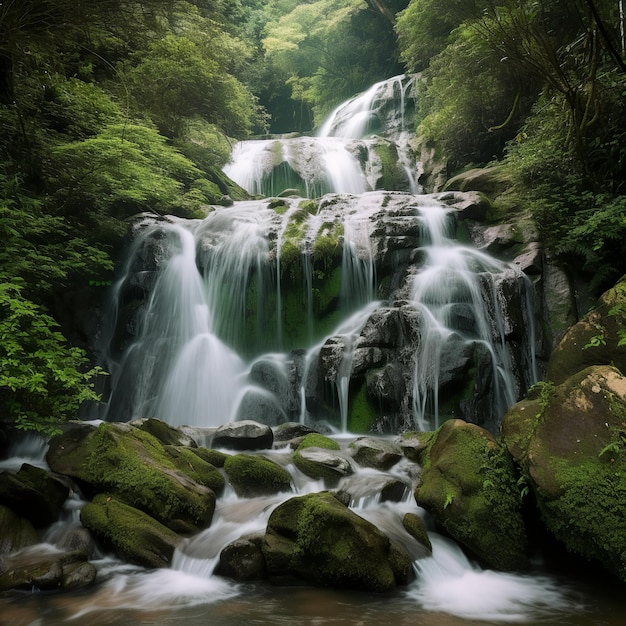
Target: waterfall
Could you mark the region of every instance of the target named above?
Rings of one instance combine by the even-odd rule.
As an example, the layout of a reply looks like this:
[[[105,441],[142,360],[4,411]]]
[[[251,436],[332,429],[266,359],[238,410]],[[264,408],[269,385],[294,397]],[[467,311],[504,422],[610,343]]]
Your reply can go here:
[[[490,429],[536,377],[531,286],[519,270],[480,251],[456,242],[457,210],[440,197],[415,195],[407,125],[414,102],[416,77],[399,76],[380,83],[334,110],[316,137],[286,137],[239,142],[225,171],[252,193],[269,197],[212,208],[202,221],[144,216],[135,226],[136,235],[123,274],[114,287],[106,351],[112,387],[106,418],[115,420],[154,416],[176,425],[215,426],[234,419],[254,418],[271,424],[282,421],[325,422],[334,430],[415,428],[433,428],[449,417],[477,418]],[[382,180],[404,180],[402,191],[375,189]]]
[[[468,350],[482,352],[491,365],[486,369],[480,370],[489,380],[476,380],[474,384],[488,385],[493,388],[491,409],[494,415],[500,415],[516,401],[518,392],[506,345],[505,331],[500,308],[497,303],[498,293],[496,284],[499,276],[515,272],[511,267],[473,248],[457,245],[449,235],[448,211],[439,205],[421,206],[420,215],[426,234],[427,245],[423,249],[426,259],[421,269],[414,277],[411,292],[411,301],[423,314],[422,339],[416,358],[413,401],[417,425],[422,430],[436,428],[439,424],[441,378],[445,359],[453,355],[463,359]]]

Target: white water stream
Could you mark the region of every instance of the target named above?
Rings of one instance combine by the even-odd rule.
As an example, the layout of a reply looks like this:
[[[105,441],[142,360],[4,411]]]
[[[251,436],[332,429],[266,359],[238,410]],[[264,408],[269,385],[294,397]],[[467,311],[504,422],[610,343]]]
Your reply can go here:
[[[107,554],[93,562],[98,567],[100,584],[87,594],[52,596],[45,611],[59,617],[27,622],[18,616],[5,623],[15,626],[50,626],[67,622],[81,626],[92,624],[196,624],[193,615],[225,625],[234,626],[259,609],[253,607],[259,601],[268,603],[268,613],[253,623],[272,625],[279,617],[271,614],[272,601],[266,596],[259,600],[262,589],[230,581],[213,574],[221,550],[235,539],[254,533],[262,533],[274,508],[291,497],[324,490],[324,485],[303,475],[290,462],[287,448],[262,453],[284,466],[292,475],[292,492],[259,498],[240,498],[231,491],[219,498],[213,522],[209,528],[182,543],[176,551],[171,567],[152,571],[126,564]],[[372,598],[364,594],[350,595],[347,591],[335,613],[327,622],[374,626],[396,609],[409,616],[417,611],[420,616],[418,623],[437,624],[474,624],[474,620],[499,624],[515,623],[536,624],[545,620],[549,623],[578,624],[569,617],[587,611],[582,595],[560,581],[547,575],[506,573],[483,569],[467,558],[457,545],[429,529],[429,536],[433,546],[432,557],[424,557],[424,547],[404,531],[401,521],[405,513],[415,513],[427,518],[427,514],[416,506],[408,487],[402,502],[379,503],[380,485],[392,477],[411,485],[413,466],[404,460],[387,472],[363,468],[340,482],[353,494],[352,510],[374,524],[403,547],[415,560],[416,581],[388,596],[378,596],[383,605],[366,608]],[[29,550],[55,552],[64,535],[63,529],[75,527],[76,521],[69,515],[66,521],[58,522],[46,536],[46,542]],[[44,465],[43,452],[37,453],[28,442],[15,453],[32,463]],[[461,621],[428,621],[428,615],[446,614]],[[341,613],[352,606],[353,618],[342,622]],[[2,610],[2,615],[14,613],[9,603]],[[291,608],[301,619],[306,608]],[[337,439],[344,447],[351,439],[344,436]],[[281,596],[281,588],[272,588],[271,596]],[[229,618],[224,613],[228,606],[233,613]],[[194,606],[203,613],[188,613]],[[292,590],[292,594],[302,594],[302,590]],[[318,592],[310,589],[313,598]]]

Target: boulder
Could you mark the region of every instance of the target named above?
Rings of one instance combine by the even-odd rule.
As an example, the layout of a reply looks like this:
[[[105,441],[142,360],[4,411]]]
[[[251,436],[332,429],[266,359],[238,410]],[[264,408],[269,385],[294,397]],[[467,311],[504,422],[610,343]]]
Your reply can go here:
[[[489,432],[475,425],[459,420],[447,420],[434,434],[420,455],[422,470],[415,492],[416,503],[433,515],[436,524],[489,567],[502,570],[520,569],[528,566],[526,533],[521,513],[521,498],[514,466],[505,448],[499,446]]]
[[[96,568],[91,564],[85,561],[82,553],[65,552],[52,548],[46,544],[41,544],[15,553],[5,557],[0,564],[0,592],[13,589],[31,591],[35,588],[43,591],[75,589],[91,585],[96,580]]]
[[[394,572],[393,562],[402,561],[392,551],[389,539],[372,524],[354,513],[328,492],[320,492],[292,498],[276,508],[270,516],[263,544],[263,552],[270,580],[281,583],[304,581],[315,585],[338,587],[380,592],[385,592],[394,588],[403,575],[401,568]]]
[[[108,494],[99,494],[81,510],[80,518],[82,523],[106,549],[111,549],[120,557],[131,563],[150,568],[166,567],[170,565],[174,551],[181,538],[174,532],[143,512],[126,504],[115,496]]]
[[[535,386],[525,400],[513,406],[504,417],[501,429],[501,439],[520,468],[535,498],[540,516],[548,530],[571,551],[600,562],[609,570],[626,581],[626,425],[626,378],[615,368],[608,366],[592,366],[569,378],[559,386],[548,383]]]
[[[28,546],[38,543],[39,537],[32,524],[28,519],[19,516],[13,511],[7,507],[0,505],[0,555],[7,554]]]
[[[604,293],[599,299],[595,307],[567,331],[550,358],[546,375],[547,379],[558,385],[571,376],[591,365],[613,365],[626,374],[626,344],[624,330],[626,323],[626,275],[615,286]]]
[[[242,451],[249,450],[270,449],[273,444],[273,434],[272,430],[269,426],[250,420],[240,420],[242,421],[228,423],[221,426],[214,433],[212,445],[217,448],[225,448]]]
[[[28,518],[36,528],[43,528],[57,521],[69,492],[69,487],[53,477],[44,469],[24,463],[18,473],[3,472],[0,476],[0,505],[6,506],[19,515]]]
[[[406,513],[402,519],[402,524],[407,533],[415,539],[422,545],[426,547],[431,556],[432,554],[432,545],[428,535],[427,529],[423,519],[418,515],[414,513]]]
[[[292,490],[291,477],[288,471],[275,462],[262,456],[243,454],[237,454],[228,458],[225,463],[224,470],[235,492],[241,497],[254,497],[270,495]]]
[[[304,437],[309,434],[317,432],[312,428],[304,424],[297,422],[287,422],[280,425],[273,429],[274,437],[274,442],[285,442]]]
[[[206,459],[213,458],[213,456],[205,453],[209,450],[198,448],[189,448],[182,446],[166,445],[163,450],[176,466],[180,470],[189,476],[198,483],[211,489],[216,495],[220,495],[223,491],[225,486],[225,479],[221,472]]]
[[[369,467],[381,470],[388,470],[402,458],[402,451],[398,445],[390,441],[378,438],[368,437],[360,437],[350,443],[348,447],[353,459],[360,465],[364,467]]]
[[[307,447],[302,449],[298,449],[294,452],[293,459],[294,463],[299,470],[306,475],[317,480],[322,479],[327,486],[335,486],[342,477],[349,475],[353,473],[353,468],[350,462],[344,454],[323,448],[315,447]]]
[[[215,507],[215,492],[193,479],[199,475],[195,468],[175,463],[160,442],[150,434],[128,424],[101,423],[98,428],[87,430],[79,427],[52,438],[47,456],[48,463],[55,472],[69,476],[78,482],[87,496],[106,491],[112,493],[128,504],[145,512],[176,532],[191,533],[210,525]],[[201,465],[199,457],[193,457],[196,467]]]
[[[226,546],[220,554],[220,560],[215,570],[215,574],[242,582],[267,579],[267,572],[262,549],[263,535],[252,535],[239,538]]]
[[[162,421],[155,418],[146,418],[133,421],[131,424],[136,427],[149,433],[158,439],[161,443],[165,445],[184,446],[193,448],[197,448],[197,443],[189,434]]]

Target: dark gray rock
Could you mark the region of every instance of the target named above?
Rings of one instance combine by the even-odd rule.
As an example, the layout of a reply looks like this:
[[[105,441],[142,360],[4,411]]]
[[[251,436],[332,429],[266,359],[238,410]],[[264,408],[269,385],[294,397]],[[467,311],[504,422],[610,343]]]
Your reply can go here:
[[[236,450],[251,450],[268,449],[272,447],[273,443],[273,434],[272,430],[269,426],[250,420],[243,420],[241,421],[228,423],[221,426],[215,431],[213,438],[213,447],[219,448],[221,447]]]

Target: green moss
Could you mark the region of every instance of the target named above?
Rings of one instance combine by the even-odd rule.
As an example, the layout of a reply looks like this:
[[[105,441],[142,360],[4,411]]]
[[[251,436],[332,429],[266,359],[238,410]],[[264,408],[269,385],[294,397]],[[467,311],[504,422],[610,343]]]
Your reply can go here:
[[[203,460],[217,468],[222,468],[226,460],[229,456],[228,454],[223,452],[203,447],[192,449],[193,453],[199,456]]]
[[[315,200],[309,199],[305,199],[300,202],[298,206],[301,211],[307,214],[316,215],[319,209],[319,202]]]
[[[111,548],[126,560],[132,563],[151,568],[169,566],[175,548],[181,538],[174,532],[143,512],[126,504],[111,494],[99,494],[81,510],[81,522],[88,529],[107,547]]]
[[[405,530],[415,539],[429,550],[432,551],[432,546],[428,534],[426,526],[422,518],[418,515],[414,513],[406,513],[402,519],[402,523]]]
[[[291,491],[291,477],[288,471],[273,461],[262,456],[243,454],[236,454],[225,460],[224,469],[231,484],[239,496],[246,497],[255,497],[265,495],[272,495],[280,492]]]
[[[626,532],[623,507],[615,505],[626,502],[626,463],[617,461],[609,455],[589,460],[579,465],[573,465],[561,459],[553,459],[553,465],[557,478],[562,487],[562,495],[557,499],[541,502],[540,507],[543,516],[549,518],[549,527],[556,537],[565,543],[569,550],[591,559],[598,559],[608,568],[626,582]]]
[[[277,214],[282,215],[287,211],[289,206],[286,200],[279,198],[271,198],[268,203],[268,208],[274,210]]]
[[[521,567],[526,564],[526,536],[521,514],[521,497],[517,482],[517,476],[512,461],[505,448],[498,446],[488,433],[479,427],[455,419],[443,424],[428,443],[422,456],[424,460],[420,482],[416,491],[416,501],[432,514],[448,533],[493,567],[505,569]]]
[[[294,498],[278,507],[272,514],[268,523],[268,534],[284,538],[280,545],[284,555],[280,560],[291,572],[315,584],[363,589],[382,592],[391,590],[395,585],[394,574],[389,562],[389,540],[373,525],[351,511],[328,492],[322,492]],[[264,551],[272,574],[273,555],[267,552],[271,542],[266,540]]]
[[[177,468],[188,475],[198,483],[208,487],[218,495],[223,492],[225,485],[225,479],[218,469],[202,458],[203,454],[197,454],[196,449],[192,449],[182,446],[168,446],[165,446],[165,452]]]
[[[343,245],[342,238],[344,234],[344,227],[342,222],[324,222],[318,231],[313,247],[313,257],[317,267],[321,266],[325,268],[335,264],[341,260],[343,252]]]
[[[90,452],[84,455],[84,467],[87,480],[103,489],[113,491],[126,501],[147,512],[169,527],[172,523],[178,529],[183,530],[179,525],[180,519],[187,519],[197,527],[203,527],[209,523],[213,515],[214,502],[199,493],[188,490],[181,492],[182,486],[175,477],[164,472],[178,469],[166,453],[161,443],[149,433],[133,428],[126,432],[114,424],[104,423],[95,430],[89,439]]]
[[[318,433],[308,433],[303,439],[297,447],[296,451],[300,451],[306,448],[315,447],[332,450],[340,450],[340,445],[335,440]]]
[[[367,384],[363,380],[357,391],[351,399],[348,411],[348,431],[355,433],[364,433],[369,432],[376,419],[378,416],[368,397],[367,390]]]

